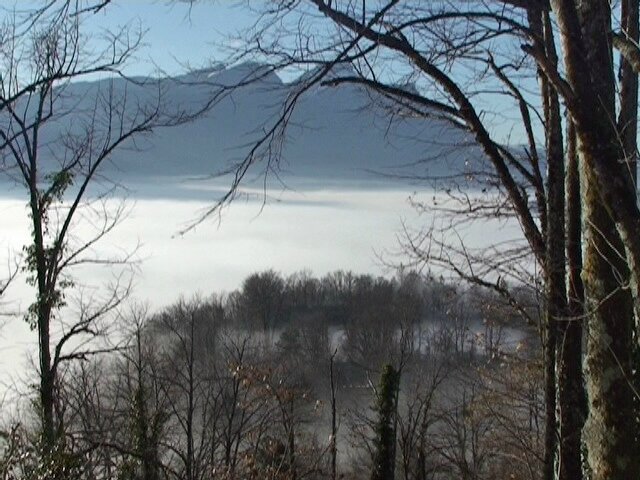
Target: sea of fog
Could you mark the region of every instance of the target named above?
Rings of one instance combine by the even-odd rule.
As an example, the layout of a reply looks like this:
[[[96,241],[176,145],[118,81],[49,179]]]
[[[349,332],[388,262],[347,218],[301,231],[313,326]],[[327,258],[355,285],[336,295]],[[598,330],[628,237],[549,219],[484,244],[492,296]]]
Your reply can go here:
[[[99,298],[102,291],[117,278],[132,285],[131,302],[144,302],[153,311],[182,297],[227,292],[240,287],[242,280],[251,273],[271,268],[286,275],[306,268],[318,276],[340,269],[363,273],[393,275],[389,264],[398,265],[406,261],[397,243],[404,227],[417,228],[430,224],[434,219],[418,214],[411,204],[410,198],[434,201],[433,192],[414,193],[411,188],[395,184],[340,182],[299,182],[294,189],[271,187],[266,191],[257,186],[249,188],[222,212],[193,225],[224,191],[226,184],[164,180],[127,185],[127,196],[119,194],[98,206],[112,213],[123,208],[124,215],[120,223],[85,256],[92,262],[74,269],[73,278],[85,299]],[[0,331],[0,382],[12,390],[26,379],[27,365],[37,360],[36,338],[24,322],[23,315],[33,298],[33,290],[25,284],[25,274],[20,274],[2,299],[3,325]],[[19,257],[22,247],[30,241],[26,200],[19,188],[3,188],[0,203],[2,234],[0,238],[0,264],[4,269],[8,262]],[[478,245],[497,240],[519,238],[519,227],[513,222],[485,221],[460,232],[462,238]],[[75,226],[76,241],[79,245],[100,228],[99,220],[101,209],[97,210]],[[133,263],[127,266],[103,264],[95,260],[123,258],[132,253]],[[70,295],[70,308],[63,314],[73,315],[74,296]]]

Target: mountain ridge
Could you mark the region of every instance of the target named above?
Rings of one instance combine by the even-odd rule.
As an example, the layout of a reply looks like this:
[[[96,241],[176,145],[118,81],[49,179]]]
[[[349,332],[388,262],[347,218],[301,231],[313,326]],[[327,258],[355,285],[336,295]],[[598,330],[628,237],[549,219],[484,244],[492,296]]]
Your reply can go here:
[[[71,113],[46,127],[44,134],[50,143],[60,142],[61,132],[81,132],[84,116],[90,116],[97,99],[109,94],[111,99],[128,98],[132,112],[140,105],[153,101],[156,92],[162,92],[163,105],[169,109],[191,111],[198,110],[218,94],[220,98],[211,109],[189,122],[176,126],[155,128],[153,133],[128,142],[116,150],[102,172],[106,176],[124,182],[131,179],[211,176],[230,171],[247,157],[253,145],[267,132],[282,113],[282,104],[298,83],[283,81],[268,65],[250,62],[224,68],[219,65],[160,79],[138,77],[134,83],[122,78],[68,83],[60,100]],[[279,149],[271,165],[259,161],[249,171],[249,176],[259,177],[268,168],[288,182],[297,178],[314,179],[321,183],[323,179],[355,181],[374,178],[445,177],[463,172],[470,162],[483,157],[467,133],[453,127],[444,120],[406,117],[397,117],[391,122],[387,113],[363,87],[351,84],[332,86],[317,85],[301,96],[289,120],[285,136],[274,139]]]

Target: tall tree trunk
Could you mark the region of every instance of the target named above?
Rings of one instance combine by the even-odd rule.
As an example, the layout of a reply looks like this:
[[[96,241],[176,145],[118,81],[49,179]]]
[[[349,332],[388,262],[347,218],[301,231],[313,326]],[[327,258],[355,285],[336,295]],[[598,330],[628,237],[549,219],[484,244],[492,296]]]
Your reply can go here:
[[[38,291],[36,321],[39,343],[39,357],[40,379],[39,395],[41,420],[41,432],[44,451],[48,453],[54,449],[56,441],[56,429],[54,424],[55,382],[55,372],[52,367],[52,362],[50,344],[50,330],[51,304],[53,295],[47,281],[47,264],[43,226],[43,220],[37,193],[36,176],[35,170],[32,175],[31,196],[30,204],[33,228],[33,242],[36,273],[36,286]]]
[[[558,192],[558,184],[563,187],[562,156],[559,163],[553,147],[548,152],[548,215],[545,272],[545,292],[546,296],[544,320],[545,426],[545,442],[543,479],[548,480],[553,480],[555,476],[555,466],[558,444],[558,429],[556,387],[556,365],[558,334],[558,323],[566,314],[564,267],[564,201],[563,192]],[[562,213],[558,218],[558,207]],[[555,139],[551,143],[561,140]]]
[[[331,480],[337,480],[337,422],[336,399],[336,387],[334,375],[334,362],[337,351],[336,349],[330,357],[330,361],[329,365],[330,369],[330,381],[331,403],[331,439],[330,444],[331,466]]]
[[[588,336],[586,365],[589,414],[584,433],[593,480],[610,480],[638,478],[640,471],[635,445],[634,398],[631,380],[633,313],[633,301],[628,288],[629,270],[625,256],[625,247],[612,216],[611,186],[604,183],[602,164],[607,163],[606,172],[619,176],[623,151],[618,141],[615,121],[615,86],[610,38],[611,11],[608,3],[600,0],[583,0],[577,8],[573,0],[553,0],[552,5],[557,14],[562,37],[567,77],[572,91],[578,100],[570,100],[571,113],[575,123],[584,175],[582,193],[586,230],[583,275],[586,297]],[[623,196],[629,192],[618,192]]]
[[[582,261],[580,182],[578,164],[577,141],[573,123],[569,121],[567,148],[566,202],[567,206],[566,227],[567,237],[568,297],[567,316],[559,325],[558,360],[558,379],[561,453],[560,460],[560,479],[582,479],[581,442],[581,435],[586,413],[586,401],[582,365],[582,342],[584,307],[584,291],[581,277]]]
[[[624,290],[621,285],[629,275],[626,262],[620,257],[625,248],[615,229],[615,225],[602,206],[591,173],[587,171],[585,185],[585,214],[590,226],[587,231],[584,271],[583,275],[587,297],[588,340],[586,365],[589,402],[589,414],[585,431],[590,465],[594,472],[593,480],[638,478],[638,466],[634,447],[634,397],[630,382],[632,378],[631,360],[633,320],[633,303],[628,290]]]
[[[185,469],[186,473],[186,480],[194,480],[194,466],[195,462],[194,453],[194,426],[195,404],[195,374],[194,370],[195,358],[195,321],[193,312],[190,317],[190,329],[188,341],[188,349],[189,347],[187,362],[188,388],[187,397],[186,440],[187,444],[186,461]]]
[[[559,448],[560,479],[581,480],[581,464],[579,447],[576,451],[572,445],[558,442],[558,427],[562,428],[563,414],[569,406],[561,404],[569,398],[557,396],[560,391],[567,389],[557,383],[569,380],[565,362],[557,356],[564,352],[558,350],[558,334],[563,330],[563,323],[567,315],[567,306],[565,273],[566,267],[565,244],[565,221],[564,150],[562,134],[562,123],[558,94],[543,71],[539,68],[538,73],[543,104],[547,163],[547,202],[546,223],[541,230],[545,233],[545,262],[544,266],[545,284],[544,360],[545,384],[545,434],[543,479],[552,480],[556,477],[556,460]],[[536,50],[544,53],[551,65],[557,67],[558,61],[552,26],[548,11],[531,6],[528,10],[528,19],[532,32]],[[566,476],[570,471],[574,476]],[[578,432],[578,443],[581,436]]]

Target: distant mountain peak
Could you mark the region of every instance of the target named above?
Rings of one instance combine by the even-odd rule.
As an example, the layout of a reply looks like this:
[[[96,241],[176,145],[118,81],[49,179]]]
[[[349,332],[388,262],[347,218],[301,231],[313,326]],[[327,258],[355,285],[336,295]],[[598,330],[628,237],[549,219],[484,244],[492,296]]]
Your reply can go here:
[[[227,68],[226,64],[222,63],[223,62],[218,62],[206,67],[201,68],[188,71],[190,75],[199,76],[206,76],[208,77],[214,75]]]
[[[357,73],[354,67],[349,63],[338,63],[331,66],[330,70],[325,74],[323,80],[327,80],[345,77],[350,77],[357,76]],[[291,83],[303,83],[315,77],[328,66],[326,65],[318,65],[304,73]]]

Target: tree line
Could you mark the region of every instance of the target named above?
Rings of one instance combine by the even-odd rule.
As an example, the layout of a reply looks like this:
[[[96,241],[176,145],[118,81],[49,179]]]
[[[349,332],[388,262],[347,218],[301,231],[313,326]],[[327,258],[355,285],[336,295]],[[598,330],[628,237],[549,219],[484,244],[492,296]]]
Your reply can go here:
[[[477,478],[517,471],[524,465],[532,472],[539,471],[543,411],[539,389],[541,377],[538,334],[520,319],[514,309],[481,290],[456,287],[445,281],[411,272],[390,279],[339,271],[318,279],[303,271],[285,278],[271,270],[247,276],[240,289],[225,295],[181,300],[152,314],[139,305],[120,311],[122,325],[128,327],[121,346],[116,351],[74,363],[60,373],[56,387],[54,426],[58,436],[54,450],[42,450],[37,404],[27,408],[26,415],[10,424],[3,437],[4,453],[0,465],[3,478],[168,479],[259,478],[390,478],[388,471],[400,478]],[[507,326],[522,332],[516,343],[500,332]],[[522,296],[535,309],[535,295],[523,286]],[[517,429],[522,446],[513,445],[515,431],[507,436],[508,428]],[[501,457],[507,447],[516,460]]]

